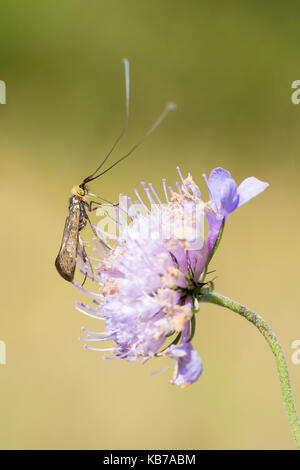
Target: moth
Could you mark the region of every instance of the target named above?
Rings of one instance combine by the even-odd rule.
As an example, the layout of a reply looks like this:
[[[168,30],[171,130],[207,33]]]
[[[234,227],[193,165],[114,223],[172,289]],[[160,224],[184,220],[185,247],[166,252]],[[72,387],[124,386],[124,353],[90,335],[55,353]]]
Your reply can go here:
[[[55,261],[55,265],[60,275],[66,280],[70,282],[73,282],[76,265],[76,258],[79,254],[85,263],[89,260],[88,259],[80,234],[81,230],[85,228],[89,219],[87,214],[87,210],[90,210],[90,205],[87,201],[88,192],[84,185],[80,185],[73,188],[73,194],[69,200],[69,212],[65,224],[61,245],[60,249]]]
[[[87,184],[103,175],[123,160],[130,156],[135,149],[152,133],[165,117],[169,111],[175,109],[176,105],[173,103],[168,103],[163,112],[144,136],[126,154],[106,169],[101,171],[103,166],[125,133],[127,128],[129,116],[129,85],[130,81],[129,66],[129,60],[123,59],[125,70],[126,113],[126,117],[125,124],[121,133],[104,159],[94,172],[83,180],[79,185],[73,187],[72,191],[72,195],[69,200],[68,213],[66,220],[60,249],[55,261],[55,265],[58,272],[66,281],[72,282],[74,278],[76,267],[76,257],[81,257],[85,264],[88,263],[92,271],[92,267],[84,247],[80,232],[89,224],[94,233],[97,238],[99,237],[91,223],[88,213],[93,211],[103,204],[97,201],[89,200],[93,194],[89,193]],[[110,202],[102,198],[98,198],[103,201]],[[84,283],[87,276],[87,271],[84,281]]]

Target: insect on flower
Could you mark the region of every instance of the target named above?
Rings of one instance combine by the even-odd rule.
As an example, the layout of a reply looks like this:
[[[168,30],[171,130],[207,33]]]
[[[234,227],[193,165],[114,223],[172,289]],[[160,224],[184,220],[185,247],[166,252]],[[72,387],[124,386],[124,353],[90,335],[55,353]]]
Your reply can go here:
[[[231,213],[265,190],[268,184],[253,177],[247,178],[238,186],[229,172],[220,167],[214,169],[206,180],[210,196],[209,201],[204,201],[199,188],[190,174],[184,179],[178,166],[177,170],[182,183],[176,182],[177,192],[163,180],[163,189],[161,197],[152,184],[142,183],[145,198],[135,189],[136,200],[123,195],[115,212],[126,209],[131,221],[127,224],[126,218],[120,217],[120,222],[125,227],[116,235],[100,232],[108,246],[113,240],[111,249],[95,246],[97,257],[92,275],[94,288],[92,292],[78,286],[85,293],[91,296],[93,304],[77,303],[77,309],[85,315],[105,322],[105,328],[98,332],[83,328],[85,349],[108,353],[107,359],[126,359],[131,362],[140,359],[144,362],[156,358],[169,358],[172,362],[165,367],[175,366],[171,383],[184,387],[196,382],[203,372],[202,362],[192,342],[196,328],[196,316],[200,309],[201,298],[213,290],[213,280],[206,277],[209,264],[220,242],[224,227]],[[208,223],[208,234],[203,230],[205,219]],[[110,347],[102,347],[102,342],[108,342]]]
[[[73,195],[69,198],[69,212],[66,220],[60,249],[55,261],[55,265],[60,275],[69,282],[73,282],[76,266],[76,257],[80,256],[86,265],[87,262],[92,270],[80,233],[85,228],[88,223],[93,231],[94,235],[98,238],[97,234],[91,223],[88,213],[93,211],[103,204],[103,202],[99,202],[89,199],[93,194],[88,191],[87,184],[103,175],[123,160],[130,156],[133,152],[156,128],[162,121],[170,110],[175,109],[176,105],[173,103],[168,103],[163,112],[144,136],[130,149],[128,153],[104,170],[100,171],[125,133],[127,128],[129,115],[129,98],[130,94],[129,87],[130,82],[129,75],[129,60],[123,59],[125,71],[126,109],[126,117],[125,124],[121,133],[106,156],[101,163],[93,173],[85,178],[79,185],[73,187],[72,191]],[[110,202],[103,198],[96,196],[104,202]],[[87,271],[84,281],[84,283],[87,275]]]

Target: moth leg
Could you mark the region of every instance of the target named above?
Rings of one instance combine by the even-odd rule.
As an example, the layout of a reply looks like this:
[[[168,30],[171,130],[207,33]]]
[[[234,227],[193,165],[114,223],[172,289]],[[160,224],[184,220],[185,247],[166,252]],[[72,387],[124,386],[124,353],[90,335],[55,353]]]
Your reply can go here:
[[[119,203],[111,203],[109,201],[106,201],[110,203],[107,204],[105,204],[95,201],[90,201],[90,203],[87,203],[87,207],[89,212],[91,212],[98,209],[100,207],[106,207],[104,206],[113,207],[119,207]],[[112,218],[112,217],[108,212],[104,210],[104,213],[108,216],[113,219],[115,223],[118,223],[118,221]],[[93,203],[98,205],[97,207],[93,208],[92,205]],[[87,220],[89,220],[88,216],[87,215]],[[124,211],[126,215],[128,214]]]
[[[99,207],[106,206],[118,206],[118,202],[117,204],[108,203],[110,204],[104,204],[93,200],[88,203],[87,201],[86,203],[86,207],[88,212],[91,212],[98,209]],[[101,239],[93,226],[89,217],[87,213],[86,214],[86,219],[88,222],[97,240],[99,240],[109,251],[110,249],[110,248],[105,241]],[[98,206],[93,208],[92,205],[93,203],[97,205]]]
[[[84,244],[79,234],[78,249],[78,255],[81,257],[85,264],[88,262],[91,272],[94,273],[93,270],[91,263],[85,249]],[[85,272],[85,276],[81,286],[83,286],[86,281],[87,277],[87,272]]]
[[[95,229],[91,222],[91,221],[87,214],[86,213],[86,217],[91,229],[93,232],[97,240],[99,240],[101,244],[105,245],[105,247],[109,250],[111,249],[104,240],[101,239]]]
[[[116,207],[120,204],[118,203],[112,203],[104,204],[100,202],[92,200],[88,204],[88,211],[91,212],[92,212],[98,209],[100,205],[101,206],[112,206]],[[96,204],[98,206],[96,207],[92,207],[92,204]]]

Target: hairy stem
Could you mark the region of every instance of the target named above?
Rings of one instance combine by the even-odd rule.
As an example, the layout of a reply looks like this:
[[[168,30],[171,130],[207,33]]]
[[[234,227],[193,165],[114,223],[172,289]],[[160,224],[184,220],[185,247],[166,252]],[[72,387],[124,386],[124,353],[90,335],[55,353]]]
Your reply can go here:
[[[216,304],[227,308],[237,313],[245,318],[249,321],[260,331],[267,341],[273,352],[275,359],[279,376],[283,399],[287,412],[291,428],[298,448],[300,449],[300,422],[297,413],[291,389],[287,366],[285,357],[279,342],[276,336],[266,322],[261,317],[251,310],[235,301],[214,292],[213,292],[198,296],[198,302],[207,302]]]

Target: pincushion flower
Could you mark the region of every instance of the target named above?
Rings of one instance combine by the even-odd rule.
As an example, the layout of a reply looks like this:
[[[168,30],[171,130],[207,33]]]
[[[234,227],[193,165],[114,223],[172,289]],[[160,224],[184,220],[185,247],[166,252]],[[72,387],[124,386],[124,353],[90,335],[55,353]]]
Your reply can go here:
[[[134,203],[130,198],[120,197],[116,223],[120,229],[118,235],[113,237],[113,247],[109,243],[104,232],[98,227],[99,235],[105,243],[96,240],[99,262],[89,274],[98,285],[98,291],[91,294],[94,298],[94,308],[81,304],[76,307],[81,311],[105,320],[106,331],[99,333],[84,330],[86,334],[85,341],[90,342],[113,341],[113,346],[109,348],[95,348],[88,345],[87,348],[102,351],[110,351],[113,358],[126,358],[131,361],[141,358],[145,361],[155,357],[170,357],[175,365],[174,373],[171,382],[184,387],[198,380],[203,370],[202,362],[191,343],[195,326],[195,314],[199,305],[199,295],[207,291],[209,284],[204,279],[208,262],[221,229],[222,222],[227,220],[229,214],[265,189],[268,185],[254,178],[247,178],[238,188],[228,172],[220,168],[215,168],[207,181],[211,201],[203,202],[199,188],[190,175],[184,180],[178,170],[182,184],[177,183],[176,192],[163,181],[165,201],[162,202],[151,184],[142,183],[146,196],[147,204],[135,189],[137,199]],[[207,239],[204,238],[203,221],[204,216],[209,222],[209,231]]]
[[[265,338],[274,355],[279,376],[283,399],[292,431],[298,447],[300,448],[300,424],[291,389],[285,356],[276,336],[263,318],[245,306],[214,291],[213,282],[206,278],[208,266],[220,242],[225,224],[232,212],[266,189],[268,184],[253,177],[246,178],[238,187],[228,171],[216,167],[208,178],[203,175],[208,187],[210,199],[204,203],[199,189],[190,175],[184,180],[178,170],[182,184],[176,183],[176,192],[163,181],[165,202],[161,201],[152,185],[142,185],[146,195],[147,205],[137,190],[135,204],[130,198],[120,197],[120,203],[116,209],[115,225],[119,230],[116,235],[107,234],[98,225],[99,238],[95,239],[97,256],[93,266],[83,266],[84,271],[98,287],[92,293],[76,285],[93,298],[94,307],[83,304],[77,304],[78,310],[89,316],[100,319],[105,322],[106,331],[96,332],[83,328],[86,337],[80,339],[86,342],[86,348],[98,351],[109,351],[112,355],[104,358],[135,360],[141,358],[144,362],[152,358],[164,357],[172,359],[167,368],[174,365],[174,371],[171,383],[184,387],[197,381],[203,370],[201,359],[192,344],[196,315],[201,305],[206,302],[225,307],[242,316],[254,325]],[[102,348],[89,346],[94,342],[110,342],[113,346]],[[207,219],[209,230],[205,238],[203,227],[203,217]]]

